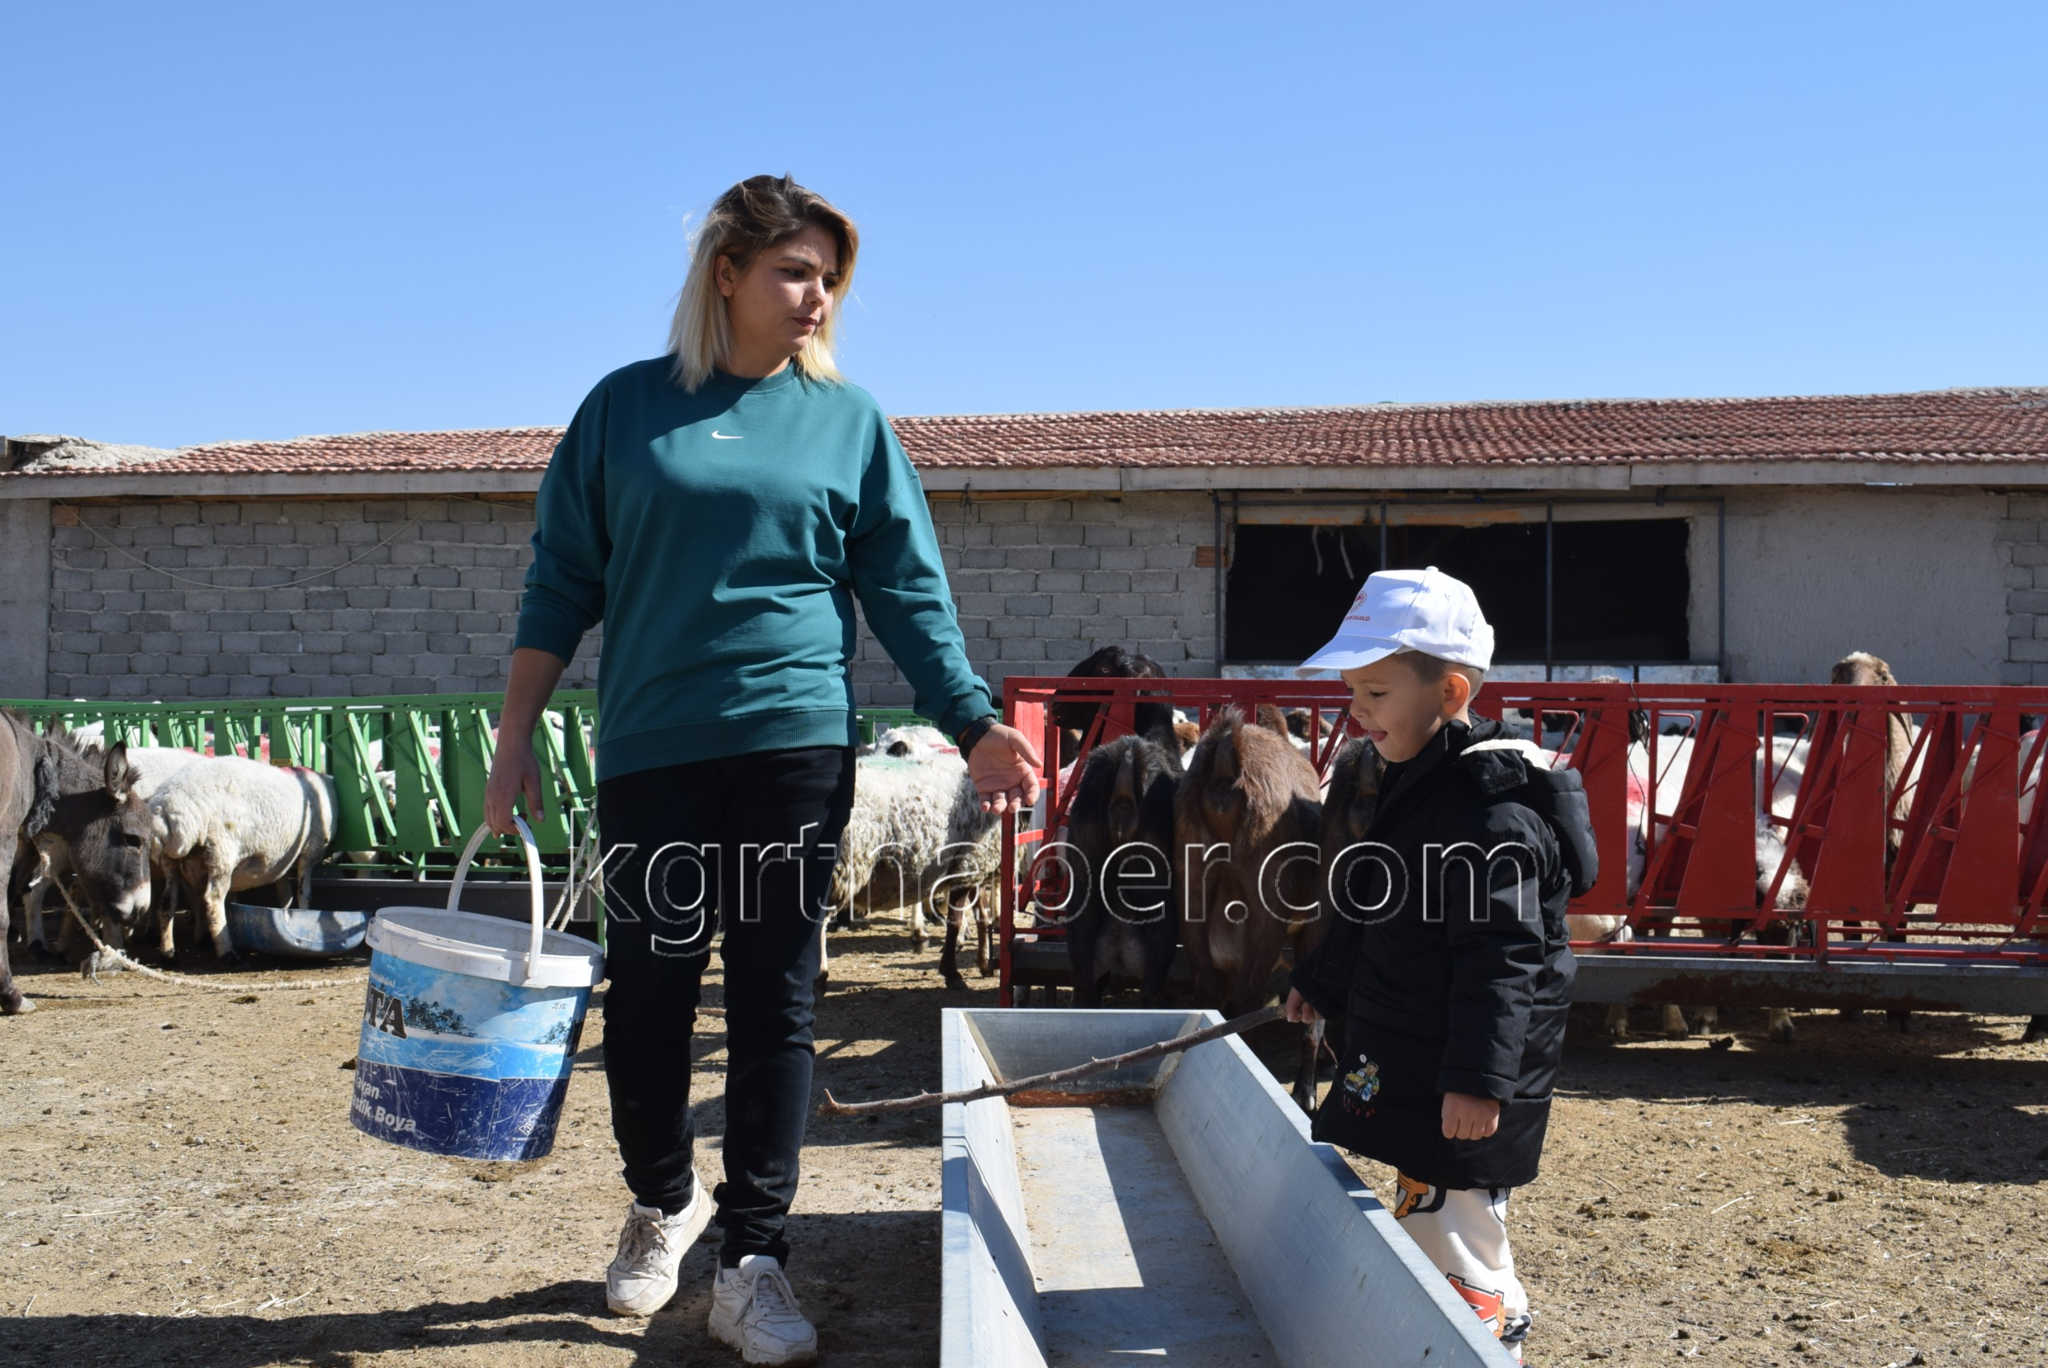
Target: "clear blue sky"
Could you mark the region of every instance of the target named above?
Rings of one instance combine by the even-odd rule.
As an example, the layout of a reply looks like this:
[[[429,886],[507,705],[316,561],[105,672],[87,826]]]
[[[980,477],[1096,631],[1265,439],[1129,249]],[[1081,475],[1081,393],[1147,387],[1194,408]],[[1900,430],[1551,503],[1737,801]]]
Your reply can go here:
[[[660,350],[685,259],[686,221],[736,178],[786,170],[841,204],[865,235],[841,350],[846,369],[894,414],[1562,397],[1846,392],[2048,382],[2048,105],[2041,79],[2048,5],[1501,3],[1249,7],[584,4],[226,5],[13,5],[0,25],[10,90],[0,122],[0,432],[59,432],[160,445],[331,432],[561,423],[601,373]]]

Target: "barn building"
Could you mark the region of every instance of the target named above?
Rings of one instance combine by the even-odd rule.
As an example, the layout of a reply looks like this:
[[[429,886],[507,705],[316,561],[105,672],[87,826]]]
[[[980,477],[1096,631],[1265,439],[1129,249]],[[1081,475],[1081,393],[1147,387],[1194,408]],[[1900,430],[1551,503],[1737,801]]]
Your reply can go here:
[[[997,688],[1007,674],[1057,673],[1109,641],[1138,647],[1180,675],[1258,674],[1288,667],[1321,641],[1366,574],[1382,565],[1436,564],[1473,582],[1498,629],[1501,676],[1572,678],[1607,669],[1648,681],[1816,682],[1849,649],[1877,651],[1908,684],[2048,683],[2048,387],[1826,397],[1548,402],[901,418],[896,425],[926,488],[974,663]],[[57,438],[6,438],[0,464],[0,697],[203,699],[494,691],[502,687],[532,530],[533,498],[558,429],[359,434],[157,451]],[[874,641],[863,634],[852,676],[863,706],[907,705],[910,692]],[[594,683],[602,632],[588,640],[564,683]]]

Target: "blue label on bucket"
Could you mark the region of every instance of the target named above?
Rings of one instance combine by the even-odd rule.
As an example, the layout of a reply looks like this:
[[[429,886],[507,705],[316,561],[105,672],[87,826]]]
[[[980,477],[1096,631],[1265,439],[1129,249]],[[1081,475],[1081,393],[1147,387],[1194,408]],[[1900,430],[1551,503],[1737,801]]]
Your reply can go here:
[[[491,1080],[389,1067],[359,1060],[351,1106],[351,1121],[358,1130],[377,1138],[427,1152],[483,1160],[521,1160],[542,1157],[551,1150],[568,1077]]]
[[[490,1079],[554,1077],[566,1072],[577,1044],[588,988],[527,988],[414,964],[379,952],[373,958],[358,1059],[393,1066]]]
[[[350,1121],[364,1133],[423,1151],[481,1159],[527,1159],[546,1154],[551,1146],[589,994],[589,988],[529,988],[416,964],[379,951],[373,957],[359,1044]]]

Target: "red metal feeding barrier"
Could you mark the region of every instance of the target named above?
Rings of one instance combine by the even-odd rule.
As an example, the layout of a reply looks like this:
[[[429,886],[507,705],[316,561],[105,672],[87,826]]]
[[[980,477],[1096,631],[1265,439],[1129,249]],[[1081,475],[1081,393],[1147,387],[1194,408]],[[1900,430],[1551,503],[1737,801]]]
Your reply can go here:
[[[2034,803],[2048,731],[2023,729],[2023,718],[2048,714],[2048,688],[1538,683],[1487,683],[1475,711],[1522,722],[1559,764],[1582,771],[1600,851],[1601,877],[1572,913],[1625,919],[1631,939],[1578,943],[1581,999],[1745,1002],[1787,1006],[1868,1004],[1956,1010],[2048,1012],[2048,805]],[[998,943],[1003,1003],[1012,1004],[1019,988],[1067,983],[1061,928],[1026,915],[1036,903],[1061,906],[1060,862],[1042,859],[1047,832],[1061,829],[1074,784],[1059,772],[1101,741],[1130,732],[1135,702],[1166,702],[1206,725],[1220,707],[1306,709],[1311,758],[1326,777],[1346,734],[1348,693],[1339,681],[1010,678],[1003,687],[1005,719],[1040,741],[1047,772],[1042,823],[1005,836],[1006,867],[1023,871],[1003,892]],[[1047,709],[1056,702],[1101,703],[1079,748],[1069,755]],[[1648,736],[1631,745],[1631,715]]]

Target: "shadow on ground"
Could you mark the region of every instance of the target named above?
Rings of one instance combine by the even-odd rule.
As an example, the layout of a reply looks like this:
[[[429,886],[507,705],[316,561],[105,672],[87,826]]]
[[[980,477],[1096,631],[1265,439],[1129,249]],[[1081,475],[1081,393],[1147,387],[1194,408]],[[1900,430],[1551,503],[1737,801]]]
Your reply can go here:
[[[481,1299],[293,1315],[31,1315],[0,1320],[0,1358],[20,1363],[93,1363],[107,1368],[183,1364],[222,1368],[253,1368],[285,1362],[344,1368],[385,1353],[472,1349],[501,1345],[558,1346],[564,1353],[613,1350],[598,1360],[641,1368],[738,1359],[709,1339],[705,1326],[716,1245],[702,1242],[687,1254],[677,1298],[647,1322],[612,1317],[602,1310],[602,1289],[596,1279],[559,1281]],[[790,1222],[794,1287],[819,1330],[821,1355],[837,1364],[936,1363],[938,1340],[937,1216],[926,1211],[797,1215]],[[859,1251],[880,1241],[922,1251],[910,1260],[864,1261]],[[928,1239],[904,1240],[913,1227]]]

